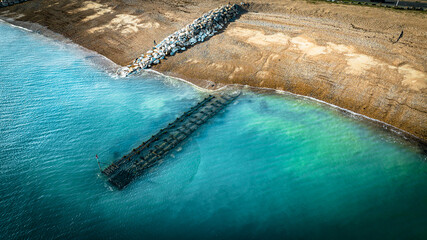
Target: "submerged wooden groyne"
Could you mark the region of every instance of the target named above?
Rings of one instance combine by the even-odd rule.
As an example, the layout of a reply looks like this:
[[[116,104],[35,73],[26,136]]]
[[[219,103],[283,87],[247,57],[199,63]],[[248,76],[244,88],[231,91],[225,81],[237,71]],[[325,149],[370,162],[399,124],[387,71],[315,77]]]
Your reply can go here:
[[[233,101],[240,95],[240,91],[236,91],[231,93],[225,93],[218,95],[210,95],[179,117],[165,128],[161,130],[156,134],[126,155],[114,162],[101,172],[108,177],[108,181],[120,189],[124,187],[137,177],[144,173],[146,169],[161,161],[169,152],[186,139],[196,130],[208,120]]]

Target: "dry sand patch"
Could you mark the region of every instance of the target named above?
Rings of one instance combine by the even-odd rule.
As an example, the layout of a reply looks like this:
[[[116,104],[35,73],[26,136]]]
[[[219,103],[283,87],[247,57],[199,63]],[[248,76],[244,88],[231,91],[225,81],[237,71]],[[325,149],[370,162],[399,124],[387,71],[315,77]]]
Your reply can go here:
[[[245,41],[250,44],[255,45],[265,46],[272,45],[277,44],[275,45],[280,45],[280,47],[287,47],[289,44],[289,36],[287,36],[282,33],[277,33],[269,35],[265,34],[261,31],[248,29],[239,27],[237,27],[226,31],[227,34],[233,37],[246,39]]]
[[[109,7],[105,5],[94,2],[89,1],[85,1],[84,3],[83,1],[83,7],[78,8],[68,12],[71,14],[77,14],[82,12],[87,11],[93,10],[95,13],[86,17],[80,21],[85,22],[91,21],[108,13],[112,13],[113,12],[112,8]]]
[[[122,34],[129,34],[138,32],[141,29],[146,29],[159,28],[160,24],[156,22],[151,22],[149,21],[145,22],[139,17],[133,15],[125,14],[117,14],[109,23],[96,27],[92,28],[87,31],[90,33],[94,33],[98,32],[111,31],[111,30],[119,32]]]
[[[408,65],[403,65],[398,68],[398,72],[403,75],[403,79],[402,84],[410,88],[410,89],[418,91],[427,88],[427,77],[425,73],[414,69],[412,68]]]

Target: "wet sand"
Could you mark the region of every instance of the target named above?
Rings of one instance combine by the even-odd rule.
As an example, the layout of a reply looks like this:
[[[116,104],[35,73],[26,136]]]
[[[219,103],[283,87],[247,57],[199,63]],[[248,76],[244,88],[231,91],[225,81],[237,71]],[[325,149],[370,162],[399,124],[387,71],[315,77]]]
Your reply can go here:
[[[315,98],[387,123],[427,140],[427,30],[426,13],[373,7],[342,5],[321,2],[320,1],[249,1],[248,12],[229,25],[225,31],[172,57],[168,58],[152,69],[168,75],[185,79],[205,88],[216,89],[228,84],[240,84],[286,91]],[[155,39],[158,43],[165,37],[188,24],[206,12],[229,2],[227,1],[96,1],[84,1],[72,2],[60,0],[49,1],[33,0],[16,6],[0,9],[0,16],[40,24],[80,45],[103,55],[120,65],[126,65],[151,48]],[[403,37],[397,40],[403,29]]]

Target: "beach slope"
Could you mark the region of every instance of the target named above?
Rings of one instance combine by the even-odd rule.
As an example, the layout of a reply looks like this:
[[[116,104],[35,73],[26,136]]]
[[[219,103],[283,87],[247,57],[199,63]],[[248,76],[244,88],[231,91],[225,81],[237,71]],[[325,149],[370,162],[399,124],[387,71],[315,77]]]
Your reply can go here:
[[[282,90],[315,98],[387,123],[406,131],[422,139],[427,140],[427,34],[427,13],[412,11],[402,11],[384,8],[333,4],[320,1],[291,0],[267,1],[256,0],[248,2],[247,12],[230,24],[223,32],[172,57],[168,57],[153,69],[171,76],[183,78],[205,88],[216,89],[228,84],[239,84]],[[33,0],[0,10],[0,17],[37,23],[109,58],[119,65],[127,65],[140,55],[153,47],[154,41],[159,41],[211,10],[229,2],[227,1],[182,0],[162,1],[117,1],[73,1],[55,0],[49,1]]]

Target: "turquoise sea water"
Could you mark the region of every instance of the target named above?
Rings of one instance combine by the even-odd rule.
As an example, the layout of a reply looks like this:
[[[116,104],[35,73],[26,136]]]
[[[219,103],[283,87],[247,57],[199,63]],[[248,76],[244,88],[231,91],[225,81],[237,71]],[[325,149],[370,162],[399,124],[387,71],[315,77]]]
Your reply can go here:
[[[399,136],[319,103],[293,96],[265,94],[246,91],[239,99],[200,129],[182,147],[175,150],[165,161],[121,191],[113,189],[100,174],[95,158],[97,153],[102,161],[108,163],[122,156],[193,105],[206,94],[185,83],[152,74],[124,79],[113,78],[90,61],[82,52],[70,46],[0,23],[0,239],[113,239],[189,238],[198,239],[236,238],[248,239],[427,239],[427,169],[425,152],[418,146],[402,140]]]

